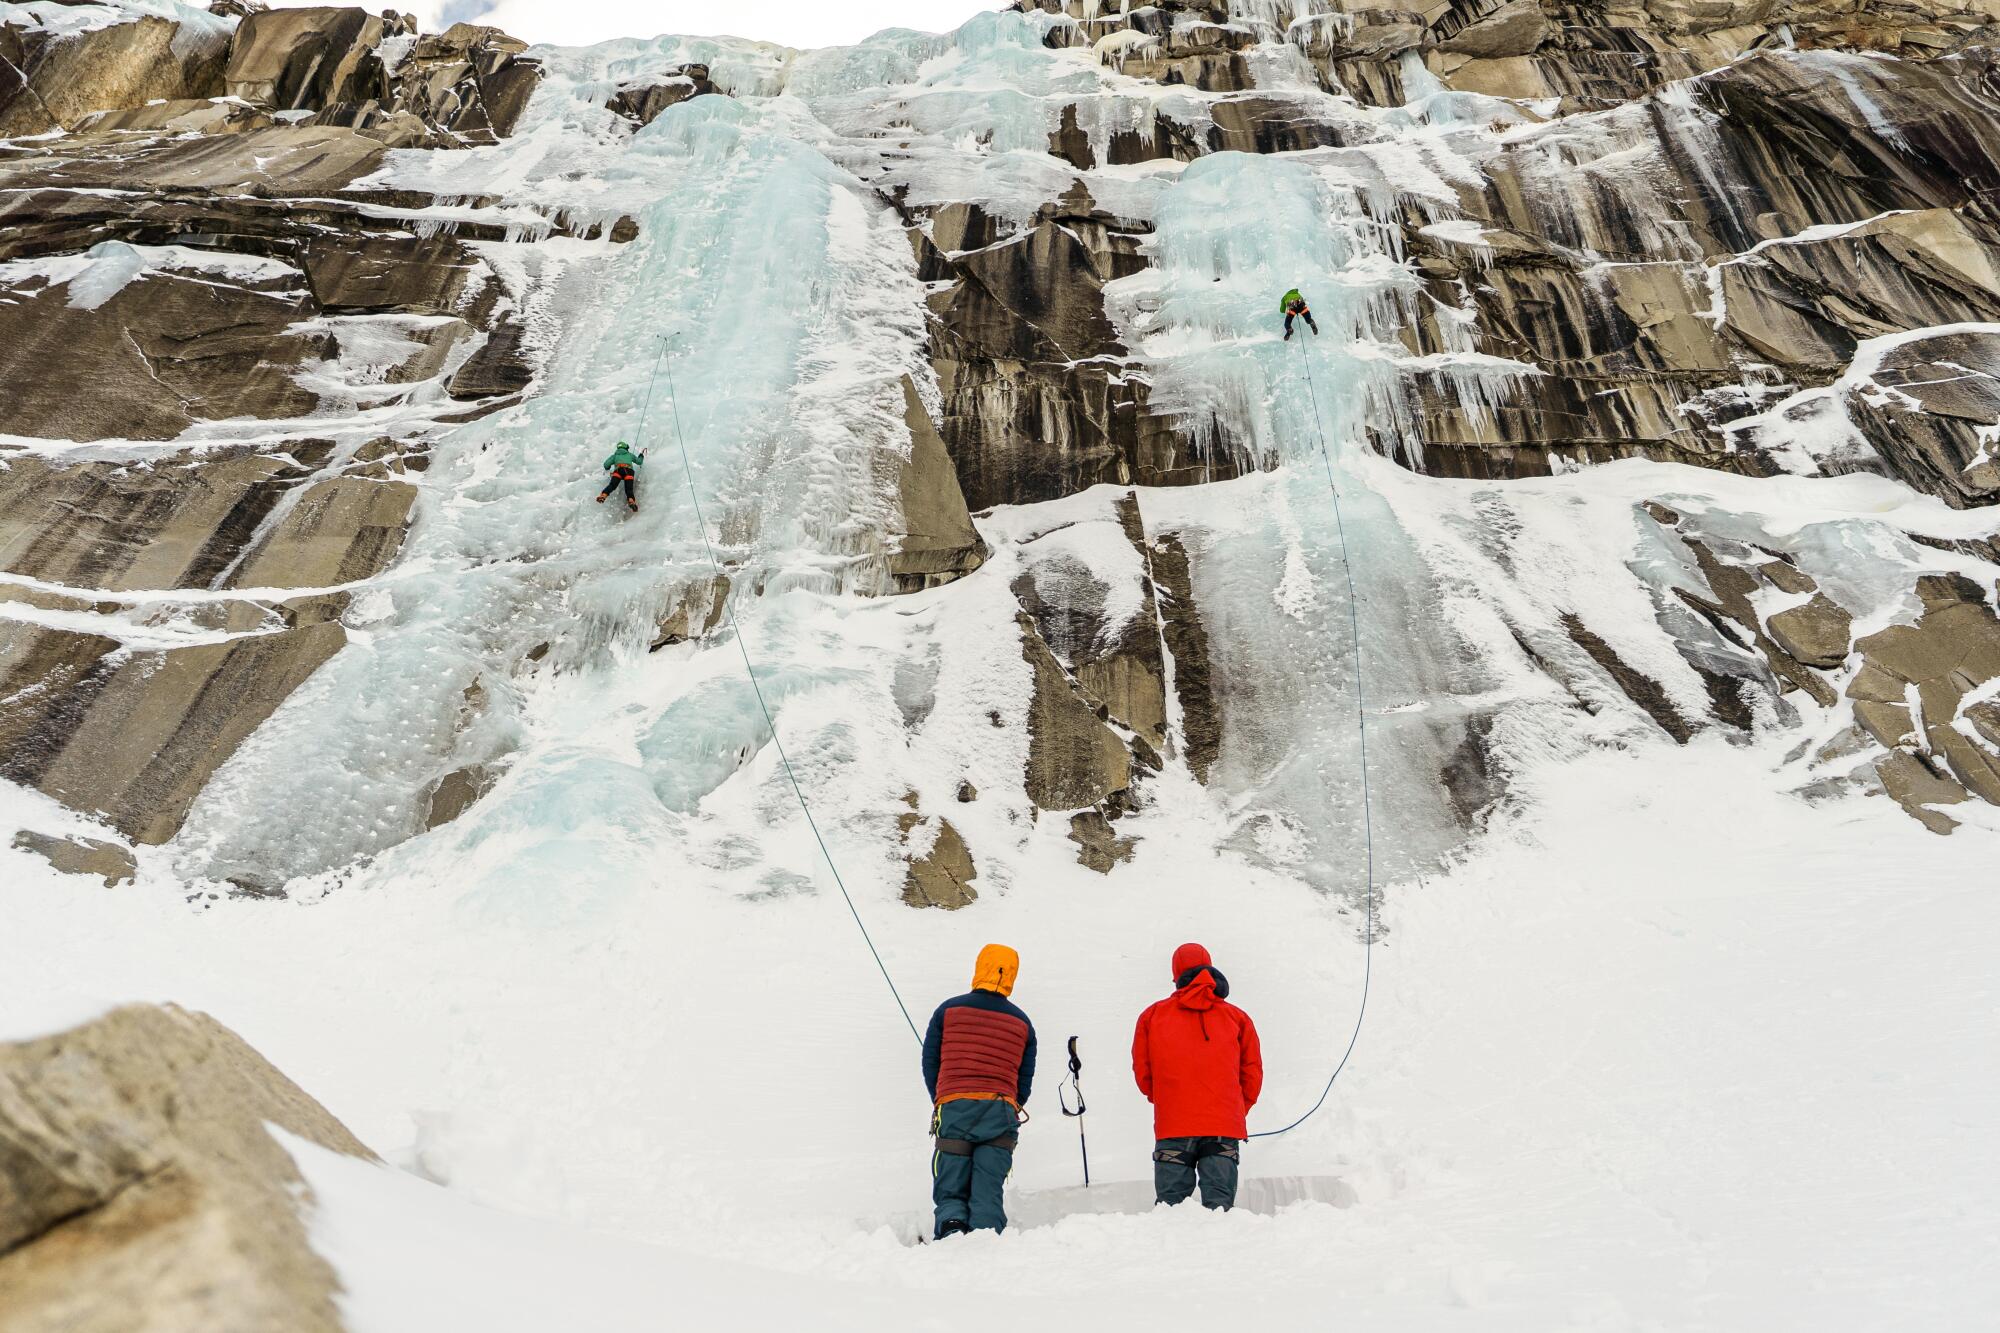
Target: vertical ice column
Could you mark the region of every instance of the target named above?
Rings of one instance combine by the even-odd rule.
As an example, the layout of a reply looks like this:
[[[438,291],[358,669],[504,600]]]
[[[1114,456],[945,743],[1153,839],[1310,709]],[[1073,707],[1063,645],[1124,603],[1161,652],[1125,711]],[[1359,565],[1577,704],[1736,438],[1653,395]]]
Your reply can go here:
[[[540,644],[566,673],[597,673],[596,708],[646,707],[621,669],[655,637],[658,617],[709,568],[680,486],[676,416],[717,542],[736,568],[738,595],[798,584],[838,590],[857,560],[881,548],[897,522],[889,455],[909,447],[901,380],[921,371],[922,294],[901,228],[883,205],[814,146],[824,132],[795,99],[756,103],[709,96],[673,108],[606,162],[602,145],[550,118],[543,129],[649,194],[637,241],[570,262],[548,304],[566,328],[538,398],[460,428],[440,440],[403,561],[355,603],[349,646],[316,674],[223,769],[197,803],[181,842],[188,871],[268,884],[352,862],[421,831],[427,789],[460,761],[459,738],[471,734],[491,753],[527,743],[548,722],[514,684],[523,656]],[[650,448],[639,514],[627,517],[594,504],[602,457],[619,437]],[[674,399],[662,379],[641,439],[636,432],[663,334],[669,338]],[[519,163],[495,153],[493,193],[505,196]],[[566,154],[543,152],[537,171],[564,171]]]
[[[1362,479],[1403,475],[1363,453],[1369,431],[1406,431],[1394,336],[1417,294],[1414,280],[1398,261],[1396,234],[1377,219],[1337,156],[1278,158],[1227,154],[1195,162],[1160,199],[1149,271],[1116,287],[1113,306],[1154,385],[1152,405],[1280,466],[1278,476],[1240,484],[1266,492],[1224,522],[1187,514],[1196,596],[1208,625],[1225,739],[1210,785],[1239,817],[1234,843],[1244,854],[1299,874],[1324,890],[1358,898],[1365,886],[1354,653],[1343,559],[1352,559],[1359,592],[1360,649],[1370,717],[1383,873],[1420,866],[1459,835],[1437,777],[1455,735],[1409,705],[1453,692],[1459,647],[1437,623],[1431,586],[1412,544]],[[1292,286],[1305,293],[1320,327],[1316,336],[1302,320],[1284,342],[1278,298]],[[1327,464],[1343,502],[1347,548],[1338,539]]]

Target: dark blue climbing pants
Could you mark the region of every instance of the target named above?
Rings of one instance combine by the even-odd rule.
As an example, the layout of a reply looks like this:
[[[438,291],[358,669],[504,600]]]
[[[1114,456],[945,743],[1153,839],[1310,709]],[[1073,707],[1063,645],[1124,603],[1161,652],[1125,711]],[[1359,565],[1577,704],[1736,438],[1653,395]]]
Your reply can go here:
[[[937,1110],[934,1128],[937,1143],[933,1159],[936,1235],[942,1236],[948,1223],[962,1223],[974,1229],[1004,1230],[1006,1223],[1003,1201],[1003,1185],[1010,1171],[1018,1121],[1013,1106],[1006,1101],[962,1099],[943,1103]]]
[[[628,504],[636,504],[636,471],[628,466],[620,465],[612,470],[606,486],[598,497],[600,501],[609,496],[622,484]]]
[[[1236,1139],[1209,1137],[1157,1139],[1154,1159],[1156,1202],[1175,1205],[1190,1197],[1198,1183],[1203,1207],[1226,1210],[1234,1206],[1238,1185],[1240,1145]]]

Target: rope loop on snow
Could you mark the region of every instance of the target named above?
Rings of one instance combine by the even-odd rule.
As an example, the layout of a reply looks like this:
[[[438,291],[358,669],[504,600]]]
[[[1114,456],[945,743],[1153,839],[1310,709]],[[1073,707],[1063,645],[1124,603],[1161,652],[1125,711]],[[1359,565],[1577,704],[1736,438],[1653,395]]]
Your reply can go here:
[[[728,596],[723,597],[724,618],[738,648],[761,713],[789,783],[824,860],[862,938],[912,1034],[921,1043],[923,1038],[845,884],[823,834],[818,828],[796,773],[777,733],[774,719],[743,635],[735,619]],[[666,357],[671,336],[655,335],[661,344],[636,433],[643,439],[645,413],[664,365],[669,389],[669,404],[686,483],[705,551],[717,578],[727,580],[727,575],[710,540],[678,415],[678,396]]]
[[[1271,1137],[1290,1132],[1321,1109],[1355,1049],[1363,1025],[1372,977],[1372,953],[1375,936],[1376,889],[1366,717],[1358,604],[1350,550],[1345,530],[1337,482],[1332,466],[1310,361],[1302,338],[1299,343],[1313,405],[1315,430],[1332,502],[1348,594],[1350,630],[1353,654],[1356,721],[1359,738],[1366,856],[1367,924],[1364,946],[1364,980],[1354,1026],[1346,1047],[1316,1101],[1307,1111],[1282,1128],[1250,1134],[1249,1138]]]

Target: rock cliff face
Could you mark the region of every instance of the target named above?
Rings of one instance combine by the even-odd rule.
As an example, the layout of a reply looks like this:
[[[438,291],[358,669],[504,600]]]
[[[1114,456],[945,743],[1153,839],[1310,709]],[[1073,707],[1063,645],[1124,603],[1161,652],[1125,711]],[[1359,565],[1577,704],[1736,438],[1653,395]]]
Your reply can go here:
[[[1423,281],[1396,334],[1417,354],[1487,353],[1531,368],[1496,401],[1466,405],[1437,377],[1404,385],[1411,417],[1385,411],[1374,424],[1378,449],[1423,472],[1479,478],[1546,474],[1554,460],[1597,461],[1634,454],[1770,474],[1778,432],[1743,407],[1835,382],[1867,339],[1940,325],[1993,322],[1997,306],[1995,107],[1992,5],[1565,5],[1473,0],[1403,10],[1370,4],[1164,4],[1139,8],[1046,0],[1037,8],[1070,19],[1050,30],[1051,43],[1088,45],[1127,75],[1222,92],[1166,137],[1215,149],[1267,152],[1370,143],[1380,129],[1292,86],[1279,98],[1216,71],[1248,52],[1306,58],[1318,87],[1359,104],[1424,97],[1517,127],[1480,156],[1477,178],[1453,181],[1449,224],[1406,204],[1394,250]],[[1859,423],[1869,448],[1833,465],[1877,467],[1958,505],[1993,500],[1991,462],[1977,461],[1983,373],[1961,407],[1924,410],[1918,397]],[[1990,334],[1960,333],[1955,347],[1983,365]],[[1899,350],[1893,363],[1919,364],[1920,345]],[[1894,52],[1900,60],[1860,59],[1854,52]]]
[[[1984,51],[1920,65],[1863,63],[1848,71],[1841,56],[1753,56],[1690,85],[1687,102],[1660,104],[1653,129],[1631,137],[1648,170],[1643,192],[1579,191],[1571,179],[1553,189],[1538,148],[1506,154],[1473,209],[1491,249],[1423,246],[1420,262],[1449,288],[1470,290],[1482,347],[1550,372],[1482,425],[1434,401],[1424,404],[1439,471],[1501,476],[1546,468],[1549,456],[1594,460],[1631,453],[1769,473],[1784,469],[1785,425],[1821,399],[1790,396],[1837,384],[1867,340],[1942,325],[1993,321],[1996,236],[1986,202],[1999,178],[1991,152],[1995,106],[1979,89],[1989,78]],[[1991,469],[1976,465],[1971,433],[1924,410],[1857,417],[1861,442],[1824,462],[1828,470],[1879,469],[1957,505],[1993,500]],[[1850,126],[1859,106],[1898,128],[1893,135]],[[1776,416],[1762,419],[1741,409],[1766,402]],[[1975,358],[1985,355],[1983,338],[1967,334]]]
[[[1097,210],[1081,188],[1049,204],[1032,227],[1002,238],[996,221],[976,205],[950,205],[912,233],[938,325],[932,353],[945,403],[940,429],[958,464],[968,503],[977,508],[1054,499],[1102,482],[1170,485],[1237,475],[1242,465],[1228,456],[1214,457],[1147,411],[1145,383],[1118,372],[1126,350],[1104,312],[1103,286],[1140,268],[1138,245],[1148,227]]]
[[[518,325],[529,298],[495,263],[523,225],[472,199],[440,215],[434,198],[358,185],[396,147],[458,148],[509,133],[538,77],[520,42],[470,25],[420,38],[409,23],[346,9],[264,11],[236,20],[187,8],[176,20],[84,6],[54,16],[10,7],[1,33],[14,83],[0,82],[0,148],[0,416],[8,433],[0,491],[1,595],[12,609],[0,638],[0,771],[98,815],[141,843],[169,839],[214,768],[342,643],[351,589],[387,567],[402,543],[431,436],[454,420],[514,400],[536,374]]]
[[[1355,426],[1379,452],[1424,475],[1499,481],[1635,456],[1747,474],[1877,472],[1962,510],[1994,504],[2000,301],[2000,104],[1993,71],[2000,10],[1989,4],[1695,6],[1469,1],[1405,7],[1341,3],[1166,3],[1142,7],[1082,0],[1024,0],[1021,9],[1050,16],[1049,45],[1084,50],[1122,75],[1189,91],[1157,102],[1151,136],[1100,135],[1109,162],[1316,150],[1355,180],[1377,249],[1407,272],[1358,323],[1363,336],[1401,345],[1395,373],[1365,377]],[[1587,607],[1558,618],[1568,637],[1660,727],[1683,741],[1708,726],[1750,729],[1759,699],[1796,693],[1832,709],[1854,675],[1853,614],[1786,561],[1727,554],[1676,528],[1695,586],[1677,592],[1722,639],[1686,657],[1708,683],[1708,708],[1679,708],[1589,628]],[[1978,791],[1994,752],[1965,725],[1947,726],[1957,763],[1908,728],[1873,726],[1882,783],[1935,828],[1949,822],[1908,795],[1917,784],[1952,803]],[[1401,163],[1410,179],[1381,181],[1383,122],[1360,108],[1403,105],[1443,132]],[[1098,96],[1065,109],[1049,152],[1089,168]],[[1169,425],[1255,467],[1270,453],[1187,410],[1162,414]],[[1136,399],[1160,402],[1144,342],[1122,369]],[[1961,716],[1993,673],[1975,665],[1937,706]],[[1993,641],[1968,619],[1952,650],[1978,663]],[[1127,271],[1141,270],[1167,247],[1140,243]],[[1153,297],[1120,327],[1144,329]],[[1933,603],[1909,581],[1903,604]]]
[[[1244,854],[1304,857],[1320,770],[1272,710],[1311,711],[1342,679],[1324,649],[1289,683],[1265,660],[1297,625],[1339,623],[1287,564],[1267,580],[1237,553],[1254,536],[1305,550],[1285,506],[1219,521],[1175,498],[1304,464],[1317,440],[1369,450],[1463,501],[1453,533],[1409,527],[1393,496],[1360,516],[1382,579],[1370,602],[1433,628],[1369,627],[1365,650],[1451,706],[1382,718],[1421,848],[1440,849],[1502,804],[1524,723],[1496,686],[1447,669],[1468,603],[1554,701],[1673,738],[1801,730],[1800,789],[1883,789],[1943,830],[1952,804],[1993,799],[1994,504],[2000,500],[2000,23],[1991,0],[1758,4],[1283,0],[1027,0],[945,39],[890,33],[851,53],[672,38],[563,53],[462,23],[439,35],[357,9],[4,7],[0,25],[0,772],[100,818],[128,843],[173,845],[185,871],[261,890],[377,854],[493,800],[534,735],[528,696],[632,652],[678,662],[739,632],[727,611],[793,591],[934,596],[998,559],[1014,693],[956,721],[1019,769],[944,820],[949,790],[914,793],[896,833],[911,903],[959,907],[992,884],[991,831],[1054,814],[1092,868],[1114,872],[1135,850],[1120,825],[1162,777],[1187,777],[1236,811]],[[1625,498],[1634,549],[1546,550],[1508,488],[1627,458],[1749,479],[1872,474],[1952,511],[1883,530],[1894,574],[1856,573],[1751,504],[1689,503],[1666,477]],[[573,538],[570,510],[525,505],[528,465],[573,490],[574,454],[644,430],[659,495],[675,436],[693,447],[721,573],[686,539]],[[714,754],[648,761],[652,793],[682,814],[769,740],[740,719],[688,727]],[[259,795],[287,789],[299,745],[336,771],[311,840],[243,830]],[[1277,337],[1276,294],[1303,282],[1315,306],[1311,383]],[[1619,629],[1581,574],[1615,573],[1643,629]],[[1578,571],[1571,590],[1517,588],[1533,559]],[[707,396],[782,350],[782,377]],[[752,420],[726,466],[700,456]]]

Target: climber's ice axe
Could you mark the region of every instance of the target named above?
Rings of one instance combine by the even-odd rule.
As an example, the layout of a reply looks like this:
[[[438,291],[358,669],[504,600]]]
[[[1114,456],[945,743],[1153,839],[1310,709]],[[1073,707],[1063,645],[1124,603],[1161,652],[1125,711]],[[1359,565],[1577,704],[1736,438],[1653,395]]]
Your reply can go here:
[[[1060,1106],[1063,1116],[1077,1118],[1085,1188],[1089,1185],[1088,1153],[1083,1118],[1087,1108],[1081,1093],[1079,1079],[1081,1063],[1077,1048],[1078,1037],[1073,1035],[1068,1038],[1068,1079],[1058,1087]],[[1074,1109],[1070,1106],[1073,1098]]]

